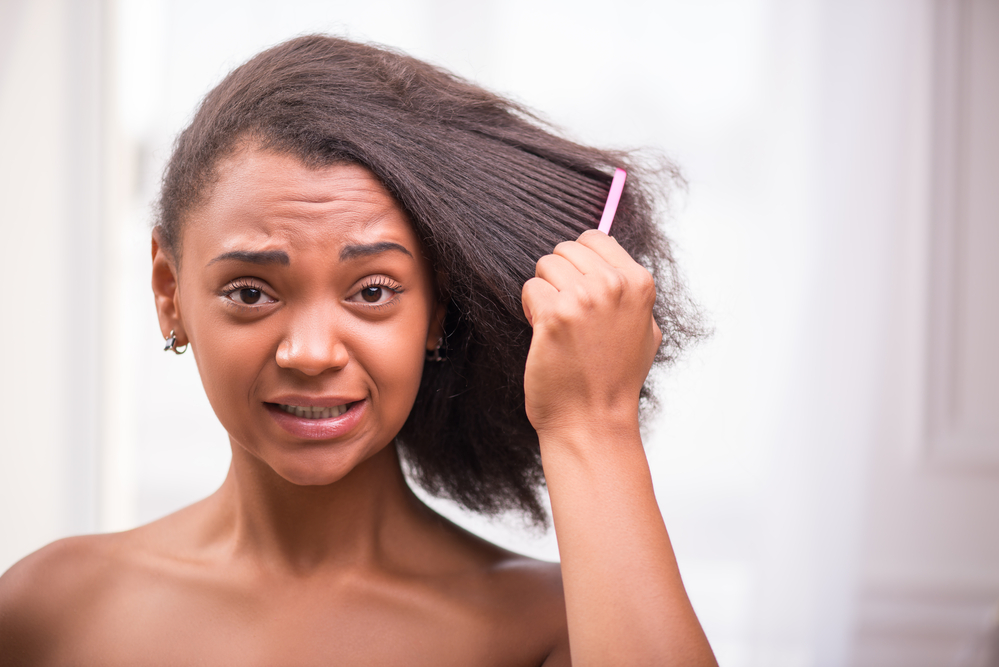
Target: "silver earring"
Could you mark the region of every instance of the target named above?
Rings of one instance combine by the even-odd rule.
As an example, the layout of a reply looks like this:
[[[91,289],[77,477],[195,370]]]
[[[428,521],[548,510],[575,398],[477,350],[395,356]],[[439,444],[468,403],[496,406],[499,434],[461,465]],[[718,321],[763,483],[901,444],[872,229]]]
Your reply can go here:
[[[188,343],[178,348],[176,344],[177,338],[173,329],[171,330],[168,338],[166,338],[165,343],[164,351],[168,351],[172,350],[175,354],[180,355],[187,351]]]
[[[443,337],[440,337],[437,342],[436,346],[431,350],[427,350],[426,355],[426,360],[434,362],[442,362],[446,359],[441,355],[441,351],[443,343]]]

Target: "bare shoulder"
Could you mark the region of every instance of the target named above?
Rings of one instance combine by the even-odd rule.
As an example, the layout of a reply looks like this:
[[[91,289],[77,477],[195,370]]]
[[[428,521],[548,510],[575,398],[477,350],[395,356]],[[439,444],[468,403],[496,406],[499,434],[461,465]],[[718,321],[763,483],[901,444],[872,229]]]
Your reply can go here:
[[[446,535],[436,534],[435,545],[446,549],[447,555],[441,554],[438,563],[445,564],[434,588],[458,603],[454,609],[458,616],[447,623],[464,625],[463,634],[480,646],[489,648],[489,656],[505,656],[504,664],[543,665],[569,665],[566,611],[560,565],[527,557],[505,550],[442,519],[440,524],[447,528]],[[493,664],[483,656],[478,664]]]
[[[545,646],[542,664],[548,667],[570,665],[565,601],[560,565],[517,555],[511,555],[496,563],[492,570],[497,597],[501,600],[504,608],[511,640],[523,643],[528,638]]]
[[[498,560],[490,569],[490,576],[495,583],[505,603],[510,605],[512,611],[521,613],[534,610],[538,613],[551,613],[564,617],[564,595],[560,564],[542,561],[515,554],[509,554]]]
[[[54,639],[64,634],[74,622],[94,604],[113,579],[120,559],[121,539],[119,535],[89,535],[59,540],[22,559],[0,577],[0,652],[12,665],[45,663],[45,653],[54,643]]]

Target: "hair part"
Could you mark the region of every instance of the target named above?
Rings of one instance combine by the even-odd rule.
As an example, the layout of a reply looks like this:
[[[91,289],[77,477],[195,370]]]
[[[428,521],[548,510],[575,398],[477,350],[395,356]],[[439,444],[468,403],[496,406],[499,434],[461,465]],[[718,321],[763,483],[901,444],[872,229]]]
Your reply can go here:
[[[368,168],[386,187],[410,219],[447,298],[443,363],[427,363],[414,407],[397,440],[412,477],[432,494],[448,497],[474,511],[491,514],[517,508],[539,525],[547,521],[536,492],[544,481],[537,435],[526,416],[523,374],[532,334],[521,307],[521,290],[541,255],[597,225],[615,166],[627,169],[630,175],[615,218],[613,237],[655,277],[658,295],[653,314],[664,335],[655,363],[668,364],[701,331],[696,313],[683,288],[667,240],[657,225],[657,211],[671,185],[682,182],[675,167],[664,160],[651,170],[625,152],[597,150],[562,138],[529,111],[439,68],[388,49],[321,35],[299,37],[264,51],[230,73],[203,101],[190,125],[179,136],[164,176],[156,226],[161,244],[180,262],[182,231],[196,209],[210,197],[222,161],[250,142],[264,149],[289,153],[315,168],[352,162]],[[642,392],[644,418],[654,400],[648,382]]]

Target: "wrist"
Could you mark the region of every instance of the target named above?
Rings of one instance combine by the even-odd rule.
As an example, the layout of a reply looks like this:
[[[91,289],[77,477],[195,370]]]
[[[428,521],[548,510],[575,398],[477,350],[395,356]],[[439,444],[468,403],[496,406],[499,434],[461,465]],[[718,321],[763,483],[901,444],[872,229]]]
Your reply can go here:
[[[564,401],[538,409],[528,403],[528,415],[539,436],[548,435],[555,437],[574,436],[580,433],[612,433],[637,429],[639,421],[639,400],[629,397],[625,399],[611,400]]]
[[[618,414],[604,412],[599,414],[589,413],[570,418],[565,416],[555,420],[550,420],[537,429],[542,455],[567,454],[589,459],[602,454],[614,456],[624,450],[636,447],[641,451],[642,445],[637,410],[630,413]]]

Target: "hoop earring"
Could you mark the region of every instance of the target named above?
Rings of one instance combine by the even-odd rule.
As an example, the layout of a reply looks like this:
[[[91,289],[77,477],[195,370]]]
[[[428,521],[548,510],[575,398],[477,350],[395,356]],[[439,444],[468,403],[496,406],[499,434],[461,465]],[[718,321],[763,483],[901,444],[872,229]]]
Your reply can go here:
[[[443,343],[443,337],[440,337],[437,342],[436,346],[431,350],[426,350],[426,360],[434,362],[442,362],[446,359],[441,355],[441,351]]]
[[[178,348],[176,344],[177,338],[173,329],[171,330],[168,339],[166,337],[164,351],[168,351],[172,350],[175,354],[180,355],[186,352],[188,348],[188,343]]]

